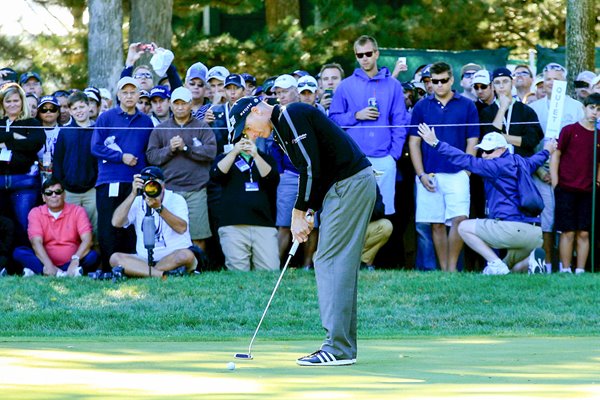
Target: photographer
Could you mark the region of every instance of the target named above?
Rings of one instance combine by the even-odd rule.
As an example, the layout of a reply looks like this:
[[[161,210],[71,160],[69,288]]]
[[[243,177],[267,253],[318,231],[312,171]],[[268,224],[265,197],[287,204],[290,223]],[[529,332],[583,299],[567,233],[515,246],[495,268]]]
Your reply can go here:
[[[118,277],[122,274],[143,277],[150,275],[152,277],[161,277],[170,270],[182,275],[195,269],[198,264],[193,250],[188,227],[188,210],[187,205],[183,197],[165,188],[164,182],[165,178],[160,168],[156,167],[146,167],[138,174],[134,175],[131,194],[117,207],[112,217],[112,223],[114,227],[126,227],[134,224],[137,238],[136,245],[136,254],[115,253],[110,256],[110,263],[113,268],[113,276]],[[154,220],[154,257],[157,263],[149,268],[148,251],[145,245],[144,235],[148,236],[149,232],[143,232],[142,224],[146,215],[152,216]]]

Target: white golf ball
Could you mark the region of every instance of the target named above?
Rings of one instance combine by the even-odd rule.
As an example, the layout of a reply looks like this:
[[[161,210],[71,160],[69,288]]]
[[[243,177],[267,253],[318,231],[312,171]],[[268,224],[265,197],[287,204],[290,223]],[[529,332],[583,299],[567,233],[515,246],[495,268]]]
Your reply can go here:
[[[233,371],[231,370],[235,370],[236,366],[234,362],[229,362],[227,365],[227,369]]]

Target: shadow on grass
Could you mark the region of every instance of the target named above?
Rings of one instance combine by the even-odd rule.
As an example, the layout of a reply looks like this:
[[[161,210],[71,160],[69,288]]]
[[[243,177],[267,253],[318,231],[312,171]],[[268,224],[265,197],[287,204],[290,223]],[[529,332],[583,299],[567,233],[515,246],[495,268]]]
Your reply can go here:
[[[233,360],[233,353],[247,350],[247,341],[205,342],[181,342],[119,341],[104,342],[56,340],[45,340],[24,342],[13,340],[0,343],[0,390],[3,399],[14,398],[163,398],[167,397],[227,399],[306,398],[313,399],[338,398],[377,399],[408,397],[417,399],[434,398],[598,398],[600,394],[600,338],[577,337],[525,338],[471,338],[364,340],[359,343],[360,351],[357,364],[349,367],[297,367],[294,359],[316,349],[316,342],[258,340],[253,348],[254,361],[236,361],[236,371],[227,371],[226,364]]]

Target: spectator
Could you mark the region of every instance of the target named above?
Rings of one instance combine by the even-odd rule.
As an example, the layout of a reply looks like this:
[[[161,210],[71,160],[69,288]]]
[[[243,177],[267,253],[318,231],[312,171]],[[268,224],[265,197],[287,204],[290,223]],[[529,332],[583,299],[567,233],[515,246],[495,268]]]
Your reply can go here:
[[[597,77],[594,73],[590,71],[582,71],[577,77],[574,83],[577,100],[581,101],[583,104],[583,100],[592,93],[592,87],[591,82]]]
[[[248,73],[242,73],[241,76],[244,80],[246,86],[245,91],[245,96],[252,96],[257,86],[257,82],[255,77],[252,75]]]
[[[12,254],[13,248],[12,244],[14,235],[14,224],[11,219],[0,215],[0,278],[4,277],[13,272],[11,266],[8,262]]]
[[[119,251],[132,253],[135,245],[134,233],[132,229],[122,229],[113,227],[110,222],[114,211],[125,199],[131,191],[133,175],[140,172],[146,166],[145,153],[150,133],[153,127],[151,119],[146,115],[138,111],[136,107],[139,96],[139,83],[131,77],[125,77],[120,79],[117,85],[118,92],[119,106],[103,113],[97,120],[92,138],[91,150],[93,155],[98,159],[98,178],[96,184],[96,200],[98,216],[98,240],[100,245],[104,277],[110,276],[110,266],[109,258],[114,252]]]
[[[541,216],[541,222],[544,240],[544,249],[546,253],[546,267],[549,273],[552,269],[552,257],[554,245],[554,224],[555,204],[554,193],[551,186],[551,175],[549,169],[549,163],[546,163],[537,170],[534,177],[534,181],[544,200],[544,209]],[[545,135],[548,119],[548,113],[554,81],[566,81],[567,77],[567,70],[559,64],[555,63],[550,63],[543,68],[543,77],[544,97],[528,105],[536,112],[541,126]],[[569,96],[565,95],[562,118],[560,123],[562,127],[575,123],[583,118],[583,105]]]
[[[112,223],[115,228],[122,228],[133,225],[136,232],[136,252],[132,254],[117,252],[110,257],[110,262],[113,267],[113,277],[120,278],[124,274],[129,276],[144,277],[162,277],[170,271],[175,271],[181,275],[188,273],[196,269],[197,261],[188,230],[189,225],[187,204],[184,199],[179,195],[165,188],[164,183],[164,175],[159,167],[146,167],[138,174],[134,175],[130,193],[117,208],[112,217]],[[143,230],[143,221],[148,212],[153,219],[155,230],[150,235],[154,234],[153,260],[157,264],[149,265],[148,251],[145,246],[144,238],[149,234]],[[143,190],[145,182],[142,178],[149,178],[161,185],[160,194],[156,197],[150,196]],[[140,197],[139,192],[144,193]]]
[[[208,123],[212,121],[205,120],[205,112],[210,108],[210,104],[205,104],[205,94],[207,87],[206,78],[208,70],[205,65],[200,62],[197,62],[188,68],[185,80],[185,87],[189,89],[192,93],[192,110],[194,118],[199,120],[203,120]]]
[[[399,81],[392,77],[386,67],[378,68],[377,63],[379,52],[377,43],[374,38],[364,35],[355,40],[354,49],[356,59],[360,67],[355,70],[353,75],[343,80],[338,87],[330,108],[329,117],[339,125],[347,128],[348,133],[367,156],[378,176],[378,183],[386,210],[386,215],[395,214],[394,202],[396,175],[396,161],[401,157],[406,135],[404,125],[408,122],[402,86]]]
[[[584,117],[576,123],[565,126],[561,131],[556,152],[552,156],[550,168],[556,204],[555,213],[555,230],[560,232],[559,253],[562,266],[560,272],[571,273],[574,245],[576,241],[576,256],[575,274],[585,273],[585,268],[590,249],[589,235],[592,217],[592,193],[594,174],[594,169],[599,172],[600,158],[595,159],[598,164],[594,165],[594,130],[597,119],[600,115],[600,94],[596,93],[588,96],[583,100],[584,108]],[[600,178],[596,177],[596,186],[600,185]]]
[[[279,104],[284,105],[299,101],[299,96],[297,88],[297,83],[296,79],[292,76],[287,74],[283,74],[276,78],[273,85],[273,90],[278,100]]]
[[[221,66],[216,66],[209,69],[206,76],[207,80],[206,81],[209,85],[211,89],[212,95],[212,101],[211,101],[213,105],[222,104],[226,103],[226,95],[224,87],[225,78],[230,75],[229,71],[225,67]]]
[[[522,158],[507,151],[508,144],[503,136],[496,132],[488,133],[477,146],[483,151],[482,158],[477,158],[470,154],[466,154],[447,143],[438,140],[434,129],[425,124],[420,124],[418,132],[423,141],[448,162],[460,168],[468,170],[484,178],[488,208],[488,215],[486,219],[472,219],[463,221],[458,228],[460,235],[467,245],[486,259],[487,265],[482,273],[488,275],[504,275],[510,272],[509,265],[514,273],[528,270],[532,273],[543,271],[544,251],[539,247],[542,243],[542,236],[538,217],[530,217],[522,213],[515,199],[520,198],[516,168],[526,168],[521,172],[531,174],[544,162],[557,146],[554,142],[548,142],[542,151],[529,158]],[[507,253],[504,259],[500,259],[494,249],[506,249]]]
[[[60,113],[58,123],[61,126],[65,126],[71,123],[71,116],[69,112],[68,99],[70,92],[63,90],[58,90],[52,94],[58,101],[60,105]]]
[[[29,109],[31,119],[32,118],[36,119],[39,99],[38,98],[35,94],[31,93],[30,93],[26,95],[26,98]]]
[[[309,209],[319,210],[320,230],[319,246],[314,260],[322,325],[326,331],[326,337],[319,350],[296,361],[301,366],[330,366],[355,364],[357,354],[357,275],[366,230],[375,200],[376,183],[369,161],[349,135],[315,108],[301,103],[294,103],[287,106],[271,106],[255,98],[246,97],[238,101],[232,110],[232,121],[236,137],[241,137],[243,131],[252,138],[270,136],[273,129],[277,143],[283,146],[300,173],[297,199],[293,211],[291,229],[294,239],[301,243],[307,241],[314,224],[307,216]]]
[[[100,92],[97,88],[93,87],[88,87],[83,91],[87,96],[89,100],[88,104],[90,111],[90,119],[95,122],[100,112],[101,100],[101,96]]]
[[[139,111],[144,114],[150,116],[151,114],[152,106],[150,100],[150,95],[148,91],[144,90],[140,90],[140,94],[139,99],[136,106]]]
[[[600,93],[600,73],[593,81],[592,79],[591,86],[593,93]]]
[[[0,69],[0,87],[6,83],[17,83],[18,76],[16,72],[11,68],[7,67],[3,67],[5,68]]]
[[[170,98],[171,94],[169,89],[165,86],[155,86],[150,92],[151,112],[150,116],[155,127],[161,123],[167,121],[171,117],[170,106]]]
[[[476,72],[473,76],[472,80],[473,84],[473,91],[478,99],[474,102],[478,111],[480,118],[482,111],[492,104],[494,103],[495,98],[494,91],[491,85],[490,73],[486,70],[481,70]]]
[[[381,194],[377,186],[376,188],[376,200],[369,224],[368,224],[365,236],[365,242],[362,249],[361,260],[361,269],[371,270],[375,270],[374,261],[380,248],[387,243],[393,231],[393,226],[389,219],[385,219],[385,208]]]
[[[174,191],[185,199],[189,213],[189,230],[192,242],[202,249],[206,251],[205,240],[211,236],[211,232],[209,224],[207,204],[207,187],[211,165],[216,155],[217,148],[215,136],[207,124],[192,117],[191,111],[192,105],[192,95],[189,89],[180,86],[173,93],[171,99],[171,107],[173,111],[173,116],[156,127],[150,136],[148,147],[146,154],[149,163],[161,167],[165,177],[164,181],[167,188]]]
[[[27,217],[29,212],[35,205],[39,194],[40,182],[37,154],[44,144],[45,135],[38,120],[29,118],[29,108],[26,101],[26,94],[20,86],[14,83],[3,84],[0,91],[0,212],[15,219],[15,245],[23,245],[28,243],[27,234]]]
[[[458,226],[469,214],[470,205],[469,178],[466,172],[457,166],[453,165],[421,141],[416,128],[410,127],[409,149],[416,176],[416,223],[431,223],[433,241],[441,270],[452,272],[456,271],[458,259],[462,246],[462,241],[458,233]],[[439,62],[430,66],[431,81],[435,92],[435,96],[429,96],[418,102],[413,110],[411,125],[416,126],[425,123],[429,125],[443,124],[437,130],[437,134],[442,140],[466,153],[474,155],[479,135],[477,110],[473,101],[451,90],[454,81],[451,68],[447,63]],[[450,231],[446,231],[446,224],[450,225]]]
[[[535,101],[543,98],[546,97],[546,94],[544,86],[544,79],[543,74],[538,74],[535,79],[534,81],[535,99],[533,99],[527,104],[529,104]]]
[[[514,78],[514,84],[518,100],[527,104],[524,100],[527,95],[531,92],[533,80],[533,75],[531,70],[528,65],[524,64],[520,64],[515,67],[512,77]]]
[[[104,88],[100,88],[99,90],[101,95],[101,105],[100,107],[99,114],[108,110],[113,107],[113,101],[112,96],[108,89]]]
[[[12,258],[23,267],[23,273],[25,277],[41,274],[48,276],[80,276],[84,273],[94,270],[98,262],[98,255],[92,248],[92,227],[85,211],[82,207],[65,202],[64,190],[61,183],[55,177],[51,177],[42,184],[42,190],[44,205],[32,209],[28,216],[28,234],[33,249],[26,247],[16,247]]]
[[[21,87],[22,87],[26,94],[31,93],[35,94],[39,98],[41,98],[43,93],[42,84],[42,80],[39,74],[35,72],[30,71],[22,74],[19,79],[19,83]]]
[[[85,210],[92,225],[94,234],[97,238],[97,215],[95,182],[96,184],[98,165],[96,159],[91,153],[91,143],[94,124],[89,115],[89,100],[86,94],[81,92],[76,92],[69,97],[68,102],[72,122],[68,126],[61,128],[55,146],[53,176],[60,181],[65,191],[65,200],[71,204],[82,206]]]
[[[128,52],[125,64],[125,67],[121,73],[121,78],[126,77],[132,77],[137,80],[141,90],[149,91],[155,86],[154,81],[154,76],[151,67],[146,65],[138,65],[134,70],[134,64],[145,54],[155,54],[157,50],[160,50],[155,43],[148,43],[134,42],[129,45]],[[170,63],[166,71],[166,76],[169,82],[170,90],[173,90],[182,85],[181,79],[174,65]]]
[[[492,75],[493,85],[496,95],[497,100],[480,113],[482,124],[487,124],[492,123],[492,125],[481,125],[482,134],[494,131],[498,132],[504,135],[506,140],[514,149],[514,153],[527,157],[534,154],[534,150],[544,135],[539,124],[536,113],[528,106],[512,97],[512,86],[513,80],[511,72],[506,68],[502,67],[494,70]]]
[[[428,64],[422,69],[420,74],[421,74],[420,82],[424,85],[427,95],[433,95],[434,93],[434,87],[432,82],[431,81],[431,71],[430,73],[431,64]]]
[[[475,73],[483,69],[480,65],[473,63],[468,63],[461,68],[461,79],[460,84],[463,90],[460,94],[474,101],[478,98],[475,95],[472,91],[472,79]]]
[[[330,63],[322,66],[319,74],[320,78],[322,92],[319,103],[328,111],[335,91],[345,76],[344,71],[340,64],[336,63]]]
[[[326,111],[323,106],[316,102],[318,86],[316,79],[309,75],[299,78],[297,83],[298,87],[299,101],[310,105],[315,107],[321,111],[326,115]]]
[[[53,166],[53,160],[55,144],[61,127],[58,124],[58,119],[60,115],[60,105],[54,96],[49,95],[41,97],[38,104],[38,118],[44,127],[45,137],[45,143],[38,153],[38,160],[40,167],[42,181],[46,180],[52,174]]]
[[[220,201],[220,213],[218,233],[225,258],[225,264],[228,270],[247,271],[251,269],[274,271],[279,270],[279,257],[277,249],[277,232],[275,228],[276,190],[280,178],[273,158],[257,149],[253,139],[243,138],[239,135],[233,149],[227,153],[218,155],[210,172],[211,179],[222,186],[222,195]]]

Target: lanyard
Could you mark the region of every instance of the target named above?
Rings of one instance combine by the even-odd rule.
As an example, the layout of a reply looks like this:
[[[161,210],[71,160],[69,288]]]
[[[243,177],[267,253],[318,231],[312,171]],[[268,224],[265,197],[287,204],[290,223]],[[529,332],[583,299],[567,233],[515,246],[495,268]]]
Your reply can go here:
[[[225,118],[227,129],[228,134],[227,136],[228,140],[228,144],[231,144],[233,139],[234,131],[233,131],[229,117],[229,102],[225,103]]]
[[[239,159],[245,163],[249,167],[248,169],[250,181],[251,183],[253,182],[253,178],[252,169],[255,163],[253,157],[252,160],[249,164],[243,156],[239,155],[238,154]],[[243,174],[243,171],[242,172]]]
[[[510,124],[512,119],[512,115],[513,107],[515,100],[513,97],[510,105],[507,111],[507,116],[506,114],[503,118],[503,123],[506,129],[506,133],[508,136],[510,129]],[[500,107],[498,98],[495,101],[498,107]]]

